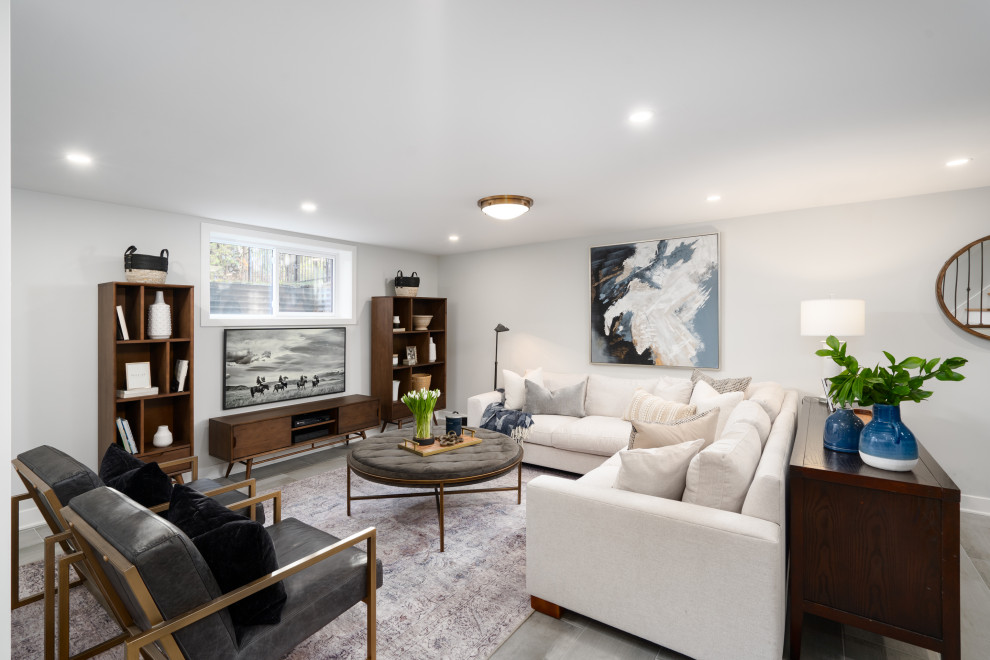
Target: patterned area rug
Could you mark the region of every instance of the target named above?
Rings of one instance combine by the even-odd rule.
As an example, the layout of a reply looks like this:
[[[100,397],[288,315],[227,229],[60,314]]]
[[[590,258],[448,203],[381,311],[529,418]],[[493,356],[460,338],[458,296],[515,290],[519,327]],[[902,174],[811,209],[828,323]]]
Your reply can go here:
[[[341,468],[284,486],[282,518],[294,517],[341,538],[373,525],[378,529],[378,556],[384,566],[384,585],[378,592],[378,657],[382,659],[459,659],[488,658],[531,612],[525,585],[525,483],[547,470],[523,466],[523,505],[517,505],[515,492],[486,493],[451,496],[445,500],[445,553],[440,553],[436,504],[432,497],[353,501],[351,518],[346,516],[346,468]],[[293,660],[365,658],[365,607],[359,604],[298,646],[288,657]],[[71,591],[71,649],[73,653],[117,634],[117,627],[84,587]],[[41,602],[12,611],[12,657],[39,658],[43,651]],[[41,562],[21,567],[21,592],[41,589]],[[351,492],[357,496],[401,491],[354,477]],[[481,487],[515,485],[515,471]],[[97,657],[124,658],[122,646]]]

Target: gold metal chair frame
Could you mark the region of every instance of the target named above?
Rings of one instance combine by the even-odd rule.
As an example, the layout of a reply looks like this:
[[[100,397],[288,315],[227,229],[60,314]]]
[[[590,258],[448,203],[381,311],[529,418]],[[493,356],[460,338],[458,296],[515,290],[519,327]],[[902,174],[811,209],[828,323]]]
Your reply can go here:
[[[120,606],[126,617],[124,629],[128,632],[124,641],[127,660],[136,660],[142,654],[155,660],[180,660],[184,658],[174,638],[173,633],[273,584],[289,577],[367,539],[367,572],[368,594],[364,601],[367,606],[367,659],[376,659],[376,592],[377,586],[376,529],[371,527],[324,548],[170,620],[165,622],[137,569],[77,514],[68,507],[61,510],[73,537],[95,578]],[[144,615],[153,626],[143,632],[134,623],[102,568],[108,563],[123,576]],[[232,504],[227,508],[238,508],[273,498],[274,523],[281,521],[281,492],[277,491]]]
[[[92,579],[91,572],[85,564],[77,564],[83,557],[73,546],[73,538],[62,512],[62,505],[50,485],[15,457],[11,462],[28,492],[11,497],[11,610],[16,609],[39,600],[44,600],[44,660],[54,660],[56,656],[55,639],[55,597],[58,596],[58,659],[63,660],[85,660],[120,644],[129,636],[126,632],[71,656],[68,640],[69,590]],[[29,499],[33,500],[53,534],[44,538],[44,590],[21,598],[19,586],[19,523],[20,503]],[[90,590],[100,603],[113,617],[124,631],[128,628],[124,623],[126,612],[119,600],[115,602],[104,586],[94,582],[97,590]],[[253,478],[208,491],[203,495],[212,496],[247,487],[249,499],[256,499],[256,483]],[[163,470],[189,463],[193,482],[198,478],[198,456],[192,456],[158,464]],[[238,509],[249,506],[249,517],[255,520],[255,508],[245,500],[233,504],[227,508]],[[69,567],[74,565],[81,578],[69,581]],[[156,513],[169,509],[166,503],[149,509]],[[56,563],[55,546],[60,545],[64,554]],[[40,499],[45,499],[55,513],[54,518]]]

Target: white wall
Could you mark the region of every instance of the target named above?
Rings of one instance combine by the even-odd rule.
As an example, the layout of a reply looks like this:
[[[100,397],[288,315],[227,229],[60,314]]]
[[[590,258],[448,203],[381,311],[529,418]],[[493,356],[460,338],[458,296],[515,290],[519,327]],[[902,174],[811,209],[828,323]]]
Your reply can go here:
[[[55,446],[95,469],[98,465],[97,430],[97,284],[123,279],[123,251],[133,243],[143,254],[157,254],[163,247],[170,250],[168,283],[192,284],[200,287],[200,227],[207,219],[14,189],[12,210],[13,284],[12,314],[13,324],[13,455],[43,443]],[[396,270],[417,271],[421,278],[421,295],[436,295],[437,258],[430,255],[364,245],[358,246],[357,324],[347,326],[347,393],[370,392],[370,297],[392,294],[385,286]],[[208,418],[225,414],[222,408],[222,327],[200,327],[197,309],[195,339],[195,451],[200,458],[201,476],[214,475],[221,463],[208,455]]]
[[[589,246],[720,231],[722,324],[720,375],[751,375],[757,380],[774,380],[819,396],[822,359],[813,355],[818,342],[799,334],[799,301],[834,296],[864,298],[867,305],[867,335],[849,339],[850,351],[866,363],[882,360],[882,349],[898,356],[948,357],[958,355],[971,360],[962,370],[968,379],[958,383],[929,382],[935,393],[929,402],[904,405],[903,419],[968,496],[963,506],[980,507],[990,503],[971,496],[990,497],[990,444],[987,440],[987,405],[990,341],[972,337],[949,323],[936,306],[933,283],[943,263],[961,246],[990,233],[990,187],[963,191],[725,220],[716,223],[612,234],[444,257],[440,258],[440,296],[448,296],[451,328],[450,407],[466,408],[466,397],[492,388],[494,325],[502,322],[511,329],[499,339],[499,366],[519,371],[537,365],[553,371],[593,372],[625,377],[667,374],[689,377],[689,370],[590,364]],[[528,223],[539,223],[539,211],[535,210],[505,229],[524,232]]]

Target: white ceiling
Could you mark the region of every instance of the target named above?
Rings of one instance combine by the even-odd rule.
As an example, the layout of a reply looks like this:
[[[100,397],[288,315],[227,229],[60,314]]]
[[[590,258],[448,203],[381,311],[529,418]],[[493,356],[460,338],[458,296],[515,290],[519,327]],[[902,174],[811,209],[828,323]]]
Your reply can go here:
[[[441,254],[628,229],[708,221],[759,213],[990,185],[990,2],[913,0],[639,1],[544,0],[452,1],[16,0],[12,2],[12,167],[16,187]],[[535,198],[533,210],[513,223],[491,220],[477,209],[476,200],[492,194],[521,194]],[[63,160],[69,149],[91,153],[96,163],[84,169]],[[644,106],[657,114],[649,125],[633,126],[626,118]],[[975,159],[967,167],[945,168],[945,161],[964,155]],[[320,205],[312,216],[298,210],[303,199]],[[724,197],[716,204],[704,201],[713,192]]]

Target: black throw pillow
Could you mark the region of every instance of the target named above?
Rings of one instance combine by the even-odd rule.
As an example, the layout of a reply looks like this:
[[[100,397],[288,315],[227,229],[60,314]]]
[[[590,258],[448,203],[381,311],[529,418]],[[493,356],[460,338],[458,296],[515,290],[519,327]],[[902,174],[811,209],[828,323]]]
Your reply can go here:
[[[117,444],[110,444],[102,459],[99,472],[100,479],[107,485],[109,485],[108,480],[145,465],[144,461],[141,460],[129,453]]]
[[[222,592],[227,593],[278,569],[277,557],[271,537],[260,523],[242,517],[192,538],[193,542],[210,568]],[[284,583],[278,582],[229,606],[228,610],[235,625],[244,626],[280,623],[281,613],[287,599]]]
[[[186,485],[176,484],[172,490],[170,504],[167,515],[168,521],[177,526],[191,539],[211,530],[218,528],[228,522],[238,521],[248,519],[244,515],[230,510],[226,506]]]
[[[150,507],[169,502],[172,494],[172,488],[171,479],[161,469],[156,462],[150,463],[141,463],[141,467],[135,468],[113,477],[105,478],[100,472],[105,485],[121,492],[145,507]]]

